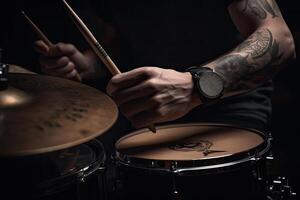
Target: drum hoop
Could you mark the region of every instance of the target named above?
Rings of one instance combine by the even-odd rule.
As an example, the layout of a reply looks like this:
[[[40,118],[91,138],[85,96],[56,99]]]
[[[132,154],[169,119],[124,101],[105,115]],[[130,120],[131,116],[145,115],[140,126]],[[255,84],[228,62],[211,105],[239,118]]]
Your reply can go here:
[[[160,129],[169,128],[173,128],[187,126],[197,126],[201,125],[217,127],[222,127],[235,128],[250,131],[259,135],[264,139],[262,143],[255,147],[235,154],[205,158],[197,160],[160,160],[150,159],[138,158],[124,154],[117,149],[114,156],[115,162],[121,165],[133,168],[157,172],[162,173],[174,173],[179,174],[191,172],[201,171],[219,171],[223,168],[230,169],[234,167],[237,167],[243,164],[251,163],[255,163],[260,160],[269,151],[271,147],[271,137],[255,129],[241,127],[234,125],[225,124],[203,123],[187,123],[185,124],[181,124],[160,126]],[[131,133],[125,136],[115,144],[117,145],[123,140],[134,135],[139,134],[145,130],[145,129]]]
[[[43,191],[41,191],[43,195],[48,195],[64,190],[64,188],[75,182],[83,182],[92,174],[97,171],[103,171],[105,170],[105,166],[106,156],[104,150],[103,144],[99,141],[96,139],[93,140],[88,142],[84,144],[86,144],[94,149],[101,149],[104,151],[100,152],[96,152],[96,160],[84,167],[82,167],[76,170],[72,170],[72,171],[63,175],[43,182],[38,185],[38,189],[46,189]]]

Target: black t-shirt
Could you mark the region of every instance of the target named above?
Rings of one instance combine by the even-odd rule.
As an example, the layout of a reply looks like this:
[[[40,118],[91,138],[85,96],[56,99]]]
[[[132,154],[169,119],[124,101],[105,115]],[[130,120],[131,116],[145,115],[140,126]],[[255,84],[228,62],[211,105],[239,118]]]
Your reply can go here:
[[[158,66],[164,68],[171,68],[179,71],[183,71],[187,68],[194,65],[200,65],[208,61],[217,57],[235,47],[241,41],[241,37],[233,23],[229,15],[227,7],[231,0],[224,1],[216,0],[157,0],[145,1],[127,0],[125,1],[119,0],[102,1],[98,11],[100,16],[114,23],[121,35],[123,47],[123,54],[129,59],[124,63],[118,63],[121,71],[127,71],[140,66]],[[175,122],[198,122],[202,121],[213,122],[231,123],[262,130],[267,130],[271,114],[271,104],[270,97],[272,90],[272,83],[268,82],[260,87],[246,94],[226,99],[215,105],[207,107],[198,107],[184,117]]]

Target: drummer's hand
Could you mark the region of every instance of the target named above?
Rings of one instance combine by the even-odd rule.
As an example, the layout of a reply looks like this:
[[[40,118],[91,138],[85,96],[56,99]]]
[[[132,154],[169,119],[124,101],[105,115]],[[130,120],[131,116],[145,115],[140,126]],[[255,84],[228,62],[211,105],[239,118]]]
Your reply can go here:
[[[73,79],[77,73],[83,74],[88,71],[92,61],[90,57],[80,52],[75,46],[71,44],[61,43],[57,43],[50,47],[46,45],[43,41],[40,40],[35,42],[35,48],[37,52],[41,53],[39,60],[43,72],[49,75],[61,77],[69,79]]]
[[[188,72],[184,73],[169,69],[164,69],[156,67],[141,67],[128,72],[116,75],[111,79],[107,87],[107,92],[115,101],[119,107],[121,112],[129,119],[136,128],[146,127],[152,124],[170,121],[177,119],[185,115],[195,107],[201,104],[200,99],[194,91],[194,88],[191,74]]]

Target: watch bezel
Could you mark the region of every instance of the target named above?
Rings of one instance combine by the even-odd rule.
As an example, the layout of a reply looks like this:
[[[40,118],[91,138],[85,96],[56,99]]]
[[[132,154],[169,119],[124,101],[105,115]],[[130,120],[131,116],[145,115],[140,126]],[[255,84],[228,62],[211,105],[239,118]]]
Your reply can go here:
[[[223,95],[224,89],[224,81],[220,75],[215,72],[210,68],[206,67],[191,67],[193,68],[189,68],[189,70],[192,75],[196,90],[200,97],[201,101],[206,102],[212,101],[220,99]],[[201,76],[202,78],[204,74],[210,74],[211,77],[211,74],[215,77],[219,79],[221,84],[222,84],[222,88],[218,94],[212,96],[208,94],[205,93],[204,90],[203,86],[201,86]]]

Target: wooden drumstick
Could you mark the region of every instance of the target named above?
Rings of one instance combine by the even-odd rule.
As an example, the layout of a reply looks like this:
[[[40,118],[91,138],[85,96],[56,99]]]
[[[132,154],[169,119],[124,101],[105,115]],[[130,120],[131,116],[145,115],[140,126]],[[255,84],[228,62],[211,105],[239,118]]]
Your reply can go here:
[[[49,47],[54,46],[53,44],[39,28],[26,14],[24,11],[21,11],[21,13],[25,18],[39,38],[40,39]],[[76,72],[76,76],[74,78],[76,81],[81,82],[82,82],[82,80],[79,74],[77,73],[79,72]]]
[[[76,26],[84,37],[94,52],[101,60],[105,65],[112,75],[120,74],[121,72],[106,52],[102,46],[97,40],[88,28],[80,18],[65,0],[62,0],[63,3],[66,9],[72,20],[75,24]],[[148,127],[153,133],[156,133],[156,129],[154,125],[152,125]]]

